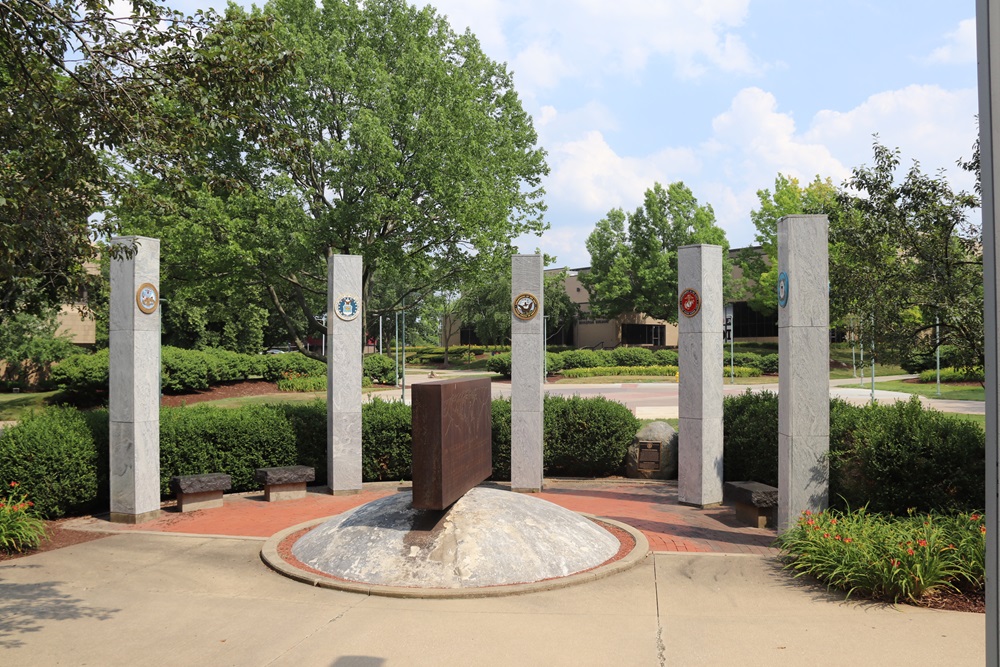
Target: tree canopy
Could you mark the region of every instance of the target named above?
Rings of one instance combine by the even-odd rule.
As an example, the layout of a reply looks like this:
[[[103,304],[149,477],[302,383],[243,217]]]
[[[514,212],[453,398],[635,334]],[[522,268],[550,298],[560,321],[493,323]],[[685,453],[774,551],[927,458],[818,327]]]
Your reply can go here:
[[[133,0],[128,16],[113,15],[111,0],[0,0],[0,143],[5,147],[0,156],[0,323],[17,312],[38,313],[48,307],[73,300],[89,281],[82,262],[96,258],[95,240],[115,232],[114,219],[96,216],[118,184],[110,164],[122,158],[102,151],[129,146],[133,156],[145,156],[145,166],[160,164],[150,149],[170,136],[191,136],[192,124],[166,124],[152,109],[167,91],[176,98],[204,100],[203,111],[259,92],[259,85],[276,76],[285,67],[290,55],[273,40],[268,21],[260,17],[248,23],[223,22],[213,11],[186,17],[152,0]]]
[[[674,182],[665,189],[658,183],[646,191],[643,205],[627,215],[622,209],[614,209],[598,222],[585,243],[592,259],[590,271],[580,273],[580,280],[589,291],[591,311],[598,317],[614,317],[626,313],[644,313],[653,318],[677,322],[677,247],[698,243],[719,245],[723,247],[724,274],[729,275],[728,242],[724,231],[716,225],[714,212],[711,206],[699,204],[690,189],[681,182]]]
[[[432,8],[416,9],[402,0],[327,0],[320,7],[312,0],[271,0],[262,13],[274,17],[276,39],[299,55],[293,76],[271,90],[267,100],[238,108],[241,125],[187,149],[195,152],[188,162],[198,164],[181,185],[162,180],[143,180],[143,206],[174,207],[190,220],[191,193],[219,200],[218,206],[240,212],[222,219],[202,218],[196,223],[228,257],[218,272],[262,292],[269,308],[279,314],[295,344],[304,350],[304,328],[319,329],[316,319],[325,303],[327,258],[335,254],[360,254],[364,261],[364,297],[369,317],[411,306],[437,291],[457,288],[494,256],[509,255],[511,237],[543,230],[540,179],[548,170],[529,116],[523,110],[506,67],[486,58],[472,33],[456,34]],[[167,260],[181,265],[192,249],[169,241],[177,231],[157,225]],[[191,115],[191,102],[174,98],[162,101],[164,118]],[[129,229],[145,229],[132,202],[122,201],[118,213]],[[229,16],[241,20],[254,18],[231,6]]]
[[[777,223],[783,216],[799,214],[825,214],[834,215],[839,206],[838,191],[829,178],[823,180],[818,176],[804,188],[797,179],[779,173],[775,179],[773,192],[767,189],[756,191],[760,207],[751,211],[750,216],[755,228],[755,247],[743,248],[737,261],[743,271],[742,289],[751,308],[763,315],[773,315],[777,309]]]

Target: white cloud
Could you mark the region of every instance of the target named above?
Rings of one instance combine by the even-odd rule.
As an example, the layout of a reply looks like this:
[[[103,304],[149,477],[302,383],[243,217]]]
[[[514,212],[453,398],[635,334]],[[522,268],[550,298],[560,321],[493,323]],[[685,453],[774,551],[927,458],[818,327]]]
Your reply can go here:
[[[961,21],[956,30],[944,34],[945,44],[933,50],[931,54],[927,57],[927,61],[934,63],[957,64],[975,63],[977,58],[976,39],[976,31],[975,18]]]
[[[487,54],[512,65],[519,91],[527,96],[568,79],[589,83],[603,75],[637,77],[653,57],[664,57],[673,62],[675,74],[685,78],[695,78],[710,70],[746,73],[759,72],[761,67],[736,31],[747,18],[749,0],[677,0],[651,3],[646,0],[546,0],[494,0],[471,2],[467,0],[439,0],[436,5],[441,13],[447,15],[454,29],[461,31],[467,26],[479,37]]]
[[[658,181],[665,184],[677,180],[686,174],[698,171],[700,165],[692,148],[667,148],[647,156],[635,157],[622,157],[609,145],[600,131],[588,132],[578,139],[550,147],[550,161],[552,173],[546,186],[549,197],[570,203],[574,208],[599,217],[614,207],[633,208],[641,203],[644,191]]]

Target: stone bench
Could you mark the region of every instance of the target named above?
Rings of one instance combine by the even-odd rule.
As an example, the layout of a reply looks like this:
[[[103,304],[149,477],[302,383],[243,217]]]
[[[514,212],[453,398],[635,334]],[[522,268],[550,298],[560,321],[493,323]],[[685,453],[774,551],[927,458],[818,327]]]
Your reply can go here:
[[[776,527],[776,512],[778,501],[778,489],[762,483],[750,481],[726,482],[724,486],[724,499],[735,506],[737,519],[744,524],[759,528]]]
[[[264,484],[265,501],[269,502],[306,497],[306,484],[315,480],[315,473],[314,468],[301,465],[292,466],[263,468],[255,470],[255,481]]]
[[[221,507],[223,503],[223,492],[229,490],[232,485],[230,475],[221,473],[209,473],[205,474],[175,476],[170,479],[170,488],[176,494],[179,512],[184,512]]]

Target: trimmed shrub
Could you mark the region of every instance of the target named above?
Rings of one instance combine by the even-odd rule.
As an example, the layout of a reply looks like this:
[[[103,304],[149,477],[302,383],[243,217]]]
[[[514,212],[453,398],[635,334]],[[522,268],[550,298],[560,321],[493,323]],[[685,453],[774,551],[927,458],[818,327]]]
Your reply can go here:
[[[491,479],[496,480],[509,480],[511,472],[511,403],[509,399],[500,398],[492,401],[491,410],[492,456],[492,463],[493,471]]]
[[[213,385],[225,382],[244,380],[252,375],[256,375],[256,357],[218,348],[207,348],[201,351],[208,368],[208,376],[209,384]]]
[[[965,510],[981,505],[984,495],[985,435],[978,424],[921,407],[918,399],[914,396],[909,402],[858,407],[836,399],[830,403],[830,501],[836,507],[866,507],[873,512],[905,514],[909,511],[942,511]],[[777,486],[778,435],[778,397],[770,392],[748,393],[724,399],[724,478],[729,481],[751,480]]]
[[[564,366],[561,355],[554,353],[546,352],[546,370],[547,374],[556,374],[563,370]]]
[[[841,497],[848,507],[868,506],[870,511],[904,514],[908,511],[960,511],[981,506],[985,491],[985,434],[978,424],[931,410],[924,410],[916,396],[907,402],[859,407],[831,406],[838,414],[831,421],[831,498]]]
[[[778,486],[778,402],[776,394],[769,392],[752,392],[748,390],[741,395],[723,397],[723,476],[726,481],[755,481],[773,486]]]
[[[504,377],[509,379],[511,376],[511,353],[507,352],[490,357],[487,361],[486,367],[488,371],[501,374]]]
[[[182,349],[168,346],[164,346],[161,350],[161,387],[164,393],[189,393],[193,391],[203,390],[209,388],[209,365],[206,360],[206,356],[199,351]]]
[[[985,376],[983,368],[968,369],[958,369],[951,367],[941,369],[940,376],[941,382],[984,382]],[[924,383],[936,383],[938,375],[936,369],[922,371],[919,375],[919,382]]]
[[[544,403],[545,465],[550,474],[581,476],[605,476],[620,473],[628,447],[634,438],[638,429],[639,422],[628,408],[621,404],[601,397],[583,398],[576,396],[569,398],[546,395]]]
[[[51,380],[64,394],[66,399],[75,402],[99,402],[106,399],[108,390],[109,368],[109,352],[106,348],[93,354],[80,354],[69,357],[51,368]]]
[[[589,368],[603,365],[603,360],[601,355],[593,350],[578,349],[564,352],[560,355],[564,369],[585,368]]]
[[[286,354],[266,355],[265,367],[262,374],[265,380],[275,382],[283,377],[288,377],[293,375],[302,376],[314,376],[325,375],[327,371],[327,364],[323,362],[306,356],[298,352],[291,352]]]
[[[396,382],[395,360],[390,356],[382,354],[371,354],[364,357],[363,362],[363,376],[370,378],[372,382],[387,385],[394,385]]]
[[[677,351],[672,349],[659,349],[654,352],[655,365],[666,366],[677,366],[678,364],[679,356]]]
[[[279,391],[286,392],[319,392],[327,390],[328,379],[326,375],[321,376],[296,376],[279,379],[276,384]],[[369,378],[363,378],[362,386],[363,386],[366,379],[371,386]]]
[[[260,486],[253,478],[256,468],[291,465],[296,463],[295,434],[283,412],[273,406],[261,405],[247,405],[237,409],[223,409],[208,407],[178,408],[165,408],[161,410],[160,427],[160,452],[161,494],[170,494],[169,481],[172,476],[218,472],[229,474],[232,478],[232,492],[254,490]]]
[[[375,481],[409,479],[411,475],[411,407],[399,401],[384,401],[375,397],[371,402],[362,405],[362,473],[364,481]]]
[[[590,377],[615,376],[655,376],[674,377],[678,372],[677,366],[649,366],[627,367],[609,367],[603,366],[591,368],[577,368],[563,371],[563,377],[571,379]]]
[[[653,351],[647,348],[639,347],[618,347],[611,351],[612,365],[628,367],[635,366],[652,366],[656,365],[656,360]]]
[[[773,375],[778,374],[779,370],[779,354],[769,354],[767,355],[760,356],[758,365],[757,366],[762,374]]]
[[[10,482],[18,482],[20,490],[30,496],[39,515],[49,518],[57,518],[69,513],[79,512],[91,505],[97,495],[97,450],[87,423],[77,410],[70,408],[49,408],[33,414],[16,425],[4,429],[0,435],[0,486],[9,488]]]
[[[313,467],[315,471],[315,485],[327,485],[327,405],[325,400],[318,399],[313,401],[297,403],[282,403],[272,406],[283,413],[293,431],[296,450],[296,459],[298,464]]]

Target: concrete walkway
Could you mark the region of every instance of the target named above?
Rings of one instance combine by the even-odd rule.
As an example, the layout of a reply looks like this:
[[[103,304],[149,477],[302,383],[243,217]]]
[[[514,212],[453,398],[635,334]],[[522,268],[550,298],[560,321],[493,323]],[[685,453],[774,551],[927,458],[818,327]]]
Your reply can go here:
[[[80,521],[79,528],[120,531],[101,539],[0,564],[0,651],[4,664],[53,665],[134,665],[159,660],[192,665],[399,666],[420,665],[905,665],[918,660],[929,664],[980,665],[984,663],[984,616],[851,601],[782,572],[774,555],[737,553],[749,541],[774,535],[732,526],[726,507],[710,512],[678,507],[673,484],[552,480],[543,496],[639,526],[648,534],[665,536],[650,557],[629,571],[578,586],[504,598],[449,600],[389,599],[310,587],[272,572],[258,558],[263,539],[278,525],[293,525],[307,516],[394,492],[397,485],[370,485],[361,495],[346,499],[315,493],[302,500],[267,504],[253,494],[228,496],[224,508],[181,514],[168,509],[158,522],[123,530],[96,517]],[[682,545],[698,547],[713,553],[686,553]]]

